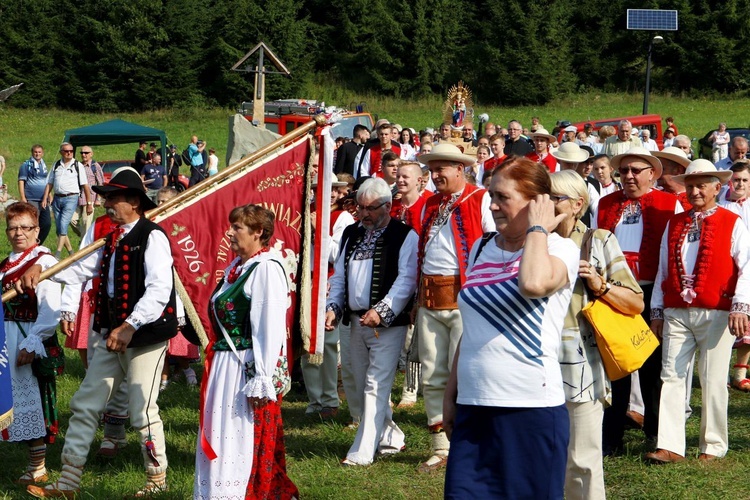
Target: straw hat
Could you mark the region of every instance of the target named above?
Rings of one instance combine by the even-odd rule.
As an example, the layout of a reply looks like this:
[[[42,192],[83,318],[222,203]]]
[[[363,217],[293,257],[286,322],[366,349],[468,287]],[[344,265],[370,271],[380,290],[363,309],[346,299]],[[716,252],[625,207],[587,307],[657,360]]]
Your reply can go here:
[[[690,160],[682,149],[672,146],[665,148],[661,151],[652,151],[652,155],[656,157],[662,159],[660,158],[671,160],[686,168],[690,162]]]
[[[459,162],[466,166],[472,165],[476,162],[476,158],[472,156],[464,154],[461,151],[456,145],[448,142],[441,142],[434,146],[431,152],[423,155],[419,157],[420,162],[429,165],[429,162],[442,160],[445,161]]]
[[[623,159],[627,157],[635,157],[650,164],[654,169],[654,180],[655,180],[662,176],[663,168],[659,159],[651,154],[651,152],[644,148],[636,146],[621,154],[615,156],[611,158],[611,166],[613,170],[618,170]]]
[[[578,144],[572,141],[561,144],[559,148],[551,153],[557,160],[572,163],[579,163],[585,161],[589,158],[589,153],[581,148]]]
[[[691,177],[711,176],[716,177],[720,180],[721,184],[725,184],[731,179],[733,172],[729,170],[718,170],[713,163],[705,159],[697,159],[688,164],[685,174],[674,176],[673,180],[679,183],[684,184],[687,179]]]
[[[528,135],[532,138],[532,140],[537,137],[541,137],[547,139],[550,144],[551,144],[557,141],[556,137],[550,134],[549,133],[546,129],[540,128],[534,132]]]

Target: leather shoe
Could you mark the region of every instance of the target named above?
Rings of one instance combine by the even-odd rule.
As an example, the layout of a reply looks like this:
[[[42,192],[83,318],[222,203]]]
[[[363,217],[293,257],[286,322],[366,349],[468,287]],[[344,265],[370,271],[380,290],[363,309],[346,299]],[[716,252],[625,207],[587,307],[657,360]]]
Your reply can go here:
[[[439,455],[435,454],[429,458],[426,462],[422,463],[418,468],[418,472],[423,473],[429,473],[444,467],[447,465],[448,457],[447,455]]]
[[[626,411],[626,422],[625,427],[635,429],[642,429],[644,422],[644,416],[638,412],[632,411]]]
[[[54,488],[49,488],[49,489],[42,487],[33,485],[29,485],[27,488],[27,493],[36,498],[57,498],[74,499],[78,495],[80,491],[79,489],[71,490],[61,490]]]
[[[719,457],[714,455],[703,453],[701,453],[698,458],[699,461],[704,462],[708,462],[713,461],[718,459]]]
[[[667,450],[663,449],[657,449],[656,451],[645,454],[644,458],[649,461],[655,464],[660,464],[675,463],[684,461],[685,457]]]

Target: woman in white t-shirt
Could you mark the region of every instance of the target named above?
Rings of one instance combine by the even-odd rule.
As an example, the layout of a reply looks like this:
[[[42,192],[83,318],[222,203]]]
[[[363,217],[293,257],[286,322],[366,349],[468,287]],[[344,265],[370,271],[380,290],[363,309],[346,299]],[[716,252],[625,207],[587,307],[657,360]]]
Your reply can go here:
[[[526,158],[514,158],[494,169],[489,191],[492,197],[491,208],[498,232],[487,235],[474,245],[469,260],[466,279],[458,298],[464,331],[454,362],[444,399],[443,424],[451,440],[445,486],[445,498],[562,498],[569,431],[569,424],[558,354],[563,323],[578,270],[579,253],[574,243],[551,232],[567,215],[555,216],[549,174],[544,167]]]

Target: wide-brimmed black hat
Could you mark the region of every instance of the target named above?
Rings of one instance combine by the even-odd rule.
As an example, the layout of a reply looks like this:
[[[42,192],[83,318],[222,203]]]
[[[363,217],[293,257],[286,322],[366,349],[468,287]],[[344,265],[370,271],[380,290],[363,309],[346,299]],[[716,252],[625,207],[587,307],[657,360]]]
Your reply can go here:
[[[121,191],[128,191],[139,195],[142,202],[142,207],[144,211],[151,210],[157,206],[147,195],[141,177],[135,169],[131,167],[121,167],[113,172],[112,176],[109,182],[100,186],[93,186],[92,189],[96,194],[104,195]]]

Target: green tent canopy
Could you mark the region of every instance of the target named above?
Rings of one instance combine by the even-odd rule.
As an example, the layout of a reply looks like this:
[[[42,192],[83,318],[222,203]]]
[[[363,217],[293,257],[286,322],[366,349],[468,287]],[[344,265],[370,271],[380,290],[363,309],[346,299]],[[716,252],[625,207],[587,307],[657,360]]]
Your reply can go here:
[[[64,141],[72,144],[75,148],[86,145],[90,146],[135,143],[142,141],[160,141],[162,159],[166,162],[167,148],[166,133],[161,130],[136,124],[120,119],[114,119],[100,123],[74,129],[66,130]]]

